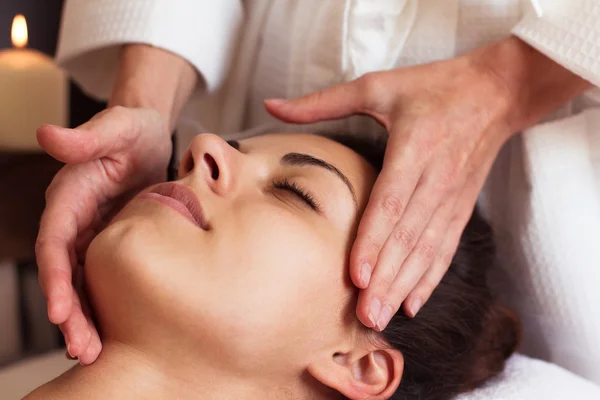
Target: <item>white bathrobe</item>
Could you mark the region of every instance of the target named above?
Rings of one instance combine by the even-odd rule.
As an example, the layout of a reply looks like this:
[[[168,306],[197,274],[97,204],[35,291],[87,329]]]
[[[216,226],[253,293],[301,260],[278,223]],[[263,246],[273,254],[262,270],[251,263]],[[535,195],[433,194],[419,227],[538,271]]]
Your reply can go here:
[[[418,64],[449,58],[513,33],[571,71],[600,87],[600,0],[183,0],[66,0],[57,58],[84,90],[98,98],[108,98],[115,75],[119,45],[132,42],[147,43],[178,53],[198,69],[204,83],[189,103],[178,126],[180,154],[195,133],[208,130],[234,139],[266,131],[302,131],[318,129],[341,129],[351,134],[376,136],[386,133],[369,118],[360,117],[299,127],[275,122],[263,109],[263,99],[270,97],[295,97],[355,78],[367,72]],[[500,269],[493,280],[507,302],[520,313],[525,334],[522,352],[557,364],[600,384],[600,199],[600,90],[596,88],[582,95],[508,143],[501,152],[479,201],[498,235]]]

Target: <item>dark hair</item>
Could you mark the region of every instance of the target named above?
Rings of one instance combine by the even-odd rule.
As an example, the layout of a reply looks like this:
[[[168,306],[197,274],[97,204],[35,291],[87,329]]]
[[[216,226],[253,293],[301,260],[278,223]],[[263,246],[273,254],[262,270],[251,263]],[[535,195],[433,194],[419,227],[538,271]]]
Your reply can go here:
[[[366,330],[371,338],[380,342],[382,338],[386,343],[403,354],[405,366],[399,388],[391,399],[411,399],[442,400],[473,389],[503,370],[505,361],[517,348],[520,336],[520,327],[516,315],[499,304],[487,284],[488,271],[493,267],[495,251],[491,228],[475,209],[466,227],[456,253],[448,270],[441,282],[415,318],[409,318],[400,310],[382,333]],[[379,172],[385,149],[385,140],[376,141],[347,136],[325,135],[350,148],[367,160]]]

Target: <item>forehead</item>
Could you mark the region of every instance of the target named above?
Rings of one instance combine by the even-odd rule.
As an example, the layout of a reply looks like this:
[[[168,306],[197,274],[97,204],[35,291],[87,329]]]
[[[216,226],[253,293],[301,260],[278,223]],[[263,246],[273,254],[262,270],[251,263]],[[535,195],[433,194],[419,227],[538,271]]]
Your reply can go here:
[[[355,189],[361,209],[365,205],[376,177],[375,171],[365,159],[349,148],[328,138],[311,134],[269,134],[247,139],[240,142],[242,152],[263,154],[281,157],[289,153],[304,153],[321,159],[331,164],[341,171],[349,180]]]

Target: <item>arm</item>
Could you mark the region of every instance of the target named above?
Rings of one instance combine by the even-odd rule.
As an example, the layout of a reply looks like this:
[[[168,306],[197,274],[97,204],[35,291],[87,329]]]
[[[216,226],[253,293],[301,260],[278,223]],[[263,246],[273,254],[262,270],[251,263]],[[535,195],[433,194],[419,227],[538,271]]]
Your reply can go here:
[[[508,107],[506,119],[514,133],[525,129],[582,92],[593,87],[591,83],[562,66],[515,36],[508,38],[476,51],[472,55],[473,62],[499,84],[500,89],[504,90],[508,103]]]
[[[121,106],[133,108],[152,108],[160,113],[168,128],[172,130],[184,105],[196,87],[198,76],[195,69],[189,62],[174,54],[161,49],[139,44],[126,45],[122,50],[118,71],[111,96],[109,100],[109,107],[116,106]]]
[[[557,63],[587,80],[596,86],[600,86],[600,33],[600,20],[598,16],[600,12],[600,0],[571,0],[567,1],[549,0],[530,0],[536,7],[536,12],[527,13],[523,19],[513,28],[512,33]]]
[[[240,0],[104,0],[84,1],[70,0],[65,3],[57,60],[87,93],[100,99],[109,99],[110,107],[74,130],[55,126],[44,126],[38,129],[38,141],[51,156],[67,164],[54,178],[46,193],[46,206],[41,221],[36,247],[40,284],[48,302],[48,316],[63,332],[69,353],[83,364],[91,364],[101,352],[100,338],[89,315],[85,299],[73,286],[73,272],[84,259],[89,243],[125,200],[141,189],[165,179],[167,163],[171,154],[170,133],[183,106],[196,86],[199,71],[208,90],[216,88],[224,77],[227,57],[230,53],[241,18]]]
[[[219,87],[227,72],[228,62],[235,45],[238,31],[243,21],[243,8],[240,0],[92,0],[65,0],[56,60],[88,94],[100,99],[109,99],[118,71],[122,46],[134,43],[145,44],[168,51],[188,61],[203,77],[199,89],[212,91]]]
[[[357,306],[358,317],[366,326],[379,330],[384,330],[392,315],[403,305],[406,313],[413,317],[425,303],[446,272],[488,173],[501,147],[511,136],[527,127],[591,86],[589,82],[553,61],[521,40],[513,36],[455,58],[433,63],[370,73],[353,81],[290,101],[266,102],[267,109],[278,118],[292,123],[310,123],[362,113],[377,119],[387,130],[389,134],[383,168],[379,175],[358,228],[357,237],[350,256],[350,275],[355,285],[361,289]]]

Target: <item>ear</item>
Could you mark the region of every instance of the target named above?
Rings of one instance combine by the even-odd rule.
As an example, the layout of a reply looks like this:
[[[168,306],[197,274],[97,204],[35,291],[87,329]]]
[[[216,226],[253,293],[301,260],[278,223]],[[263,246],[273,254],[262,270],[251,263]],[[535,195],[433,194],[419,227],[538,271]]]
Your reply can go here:
[[[401,379],[404,363],[402,354],[398,350],[392,349],[363,349],[357,348],[347,353],[336,353],[313,361],[308,368],[308,372],[317,380],[326,386],[336,390],[350,400],[367,399],[388,399],[394,394],[398,387]]]

